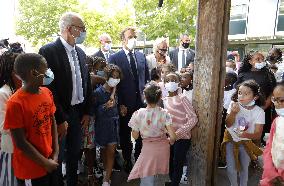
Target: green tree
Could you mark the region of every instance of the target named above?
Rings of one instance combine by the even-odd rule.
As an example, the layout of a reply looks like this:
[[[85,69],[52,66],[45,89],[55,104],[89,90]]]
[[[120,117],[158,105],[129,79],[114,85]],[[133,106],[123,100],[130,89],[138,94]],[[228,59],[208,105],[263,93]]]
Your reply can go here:
[[[93,0],[86,0],[83,4],[81,0],[19,0],[19,16],[17,20],[16,33],[19,35],[23,36],[31,42],[34,46],[39,47],[48,42],[52,41],[59,31],[58,21],[63,12],[70,11],[78,12],[84,19],[87,30],[87,37],[84,44],[87,46],[92,46],[99,47],[98,36],[105,32],[110,34],[115,44],[120,44],[119,34],[123,28],[129,25],[134,25],[135,21],[134,10],[131,4],[128,4],[121,6],[121,0],[116,0],[108,1],[100,0],[101,4],[99,7],[97,0],[93,7],[90,4],[94,2]]]
[[[162,36],[169,37],[170,42],[171,46],[175,46],[177,43],[176,41],[180,34],[185,33],[189,34],[194,38],[196,30],[195,26],[195,22],[197,14],[197,0],[164,0],[163,6],[160,8],[158,8],[158,0],[134,0],[133,3],[136,13],[136,18],[138,27],[146,34],[148,40],[155,39]]]
[[[134,10],[131,5],[127,5],[119,7],[120,0],[112,0],[110,4],[108,1],[103,1],[102,8],[101,6],[100,10],[94,9],[88,9],[85,4],[84,7],[80,9],[85,10],[80,13],[84,18],[88,29],[87,34],[87,39],[85,44],[90,46],[94,46],[99,47],[98,36],[104,33],[108,33],[112,37],[113,45],[120,45],[120,38],[119,36],[121,31],[127,26],[131,26],[135,24]]]
[[[58,21],[62,13],[68,11],[77,11],[78,4],[78,0],[19,0],[19,16],[17,20],[16,33],[23,36],[31,42],[35,46],[39,46],[45,43],[50,42],[53,38],[59,31]]]

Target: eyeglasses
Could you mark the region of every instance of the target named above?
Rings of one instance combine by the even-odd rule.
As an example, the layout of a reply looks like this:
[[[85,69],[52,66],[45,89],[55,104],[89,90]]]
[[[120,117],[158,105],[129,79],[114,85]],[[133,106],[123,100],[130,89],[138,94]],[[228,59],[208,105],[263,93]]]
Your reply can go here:
[[[284,97],[278,97],[274,98],[276,97],[271,97],[271,98],[272,103],[276,104],[274,103],[279,104],[284,104]]]
[[[169,50],[165,49],[157,49],[163,52],[167,52]]]
[[[83,31],[86,31],[86,27],[84,25],[83,27],[75,25],[71,25],[71,26],[76,27]]]

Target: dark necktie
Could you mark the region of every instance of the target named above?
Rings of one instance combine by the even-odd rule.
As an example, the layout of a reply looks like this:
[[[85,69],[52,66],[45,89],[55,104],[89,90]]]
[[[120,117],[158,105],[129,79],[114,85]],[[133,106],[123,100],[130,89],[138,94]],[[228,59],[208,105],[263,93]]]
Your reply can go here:
[[[138,86],[138,77],[136,65],[134,57],[132,52],[129,52],[130,62],[130,64],[132,72],[134,79]]]
[[[182,68],[184,68],[186,64],[185,63],[185,50],[182,50]]]

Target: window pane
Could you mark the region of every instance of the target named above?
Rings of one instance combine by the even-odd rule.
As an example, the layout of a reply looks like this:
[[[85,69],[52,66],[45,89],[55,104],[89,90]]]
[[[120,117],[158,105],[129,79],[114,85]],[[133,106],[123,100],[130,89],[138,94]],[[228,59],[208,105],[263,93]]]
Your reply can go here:
[[[234,21],[230,21],[229,26],[229,35],[244,34],[245,34],[246,24],[246,20],[238,20]]]

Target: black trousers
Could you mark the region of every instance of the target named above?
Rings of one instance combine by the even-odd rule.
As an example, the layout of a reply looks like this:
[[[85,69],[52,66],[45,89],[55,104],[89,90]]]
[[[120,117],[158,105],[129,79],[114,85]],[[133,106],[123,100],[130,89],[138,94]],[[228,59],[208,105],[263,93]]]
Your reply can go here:
[[[68,125],[67,134],[65,138],[60,141],[59,162],[60,166],[57,171],[57,175],[58,183],[59,186],[64,186],[63,178],[62,173],[62,168],[61,166],[63,161],[67,162],[66,163],[66,170],[67,186],[76,186],[78,181],[77,168],[78,170],[78,160],[80,159],[81,155],[81,148],[82,134],[81,129],[82,125],[81,124],[81,120],[82,116],[80,106],[72,106],[68,112],[68,114],[69,118],[67,119]]]
[[[171,186],[179,186],[180,181],[183,173],[183,167],[186,160],[186,156],[190,146],[190,140],[188,139],[179,139],[181,140],[177,140],[174,145],[171,146],[170,153],[170,171],[169,175],[171,180]]]
[[[120,126],[119,130],[120,144],[122,150],[122,154],[125,161],[131,161],[131,156],[133,148],[133,145],[131,141],[131,129],[128,125],[129,121],[130,120],[133,113],[132,111],[125,116],[120,116]],[[136,161],[137,160],[140,154],[142,146],[142,140],[140,136],[136,141],[135,146],[135,151],[134,155]]]
[[[44,176],[39,178],[33,179],[30,180],[32,185],[33,186],[55,186],[59,185],[57,183],[57,179],[56,172],[51,172],[53,173],[50,173]],[[19,186],[25,186],[25,180],[17,179],[18,185]]]

